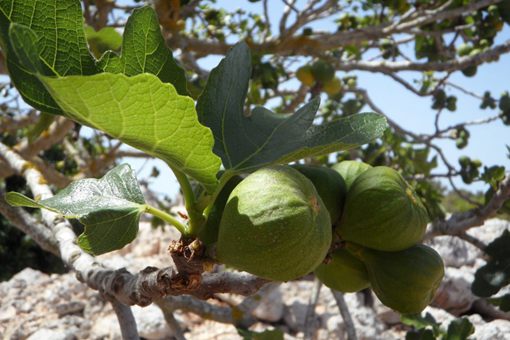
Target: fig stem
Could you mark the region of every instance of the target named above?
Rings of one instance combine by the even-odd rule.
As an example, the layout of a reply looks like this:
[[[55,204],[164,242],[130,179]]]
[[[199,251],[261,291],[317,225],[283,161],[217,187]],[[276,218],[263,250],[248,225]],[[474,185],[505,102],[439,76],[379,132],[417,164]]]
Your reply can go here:
[[[176,218],[169,214],[161,210],[156,208],[149,205],[145,205],[144,213],[145,212],[161,219],[173,226],[183,235],[188,235],[189,233],[188,227]]]

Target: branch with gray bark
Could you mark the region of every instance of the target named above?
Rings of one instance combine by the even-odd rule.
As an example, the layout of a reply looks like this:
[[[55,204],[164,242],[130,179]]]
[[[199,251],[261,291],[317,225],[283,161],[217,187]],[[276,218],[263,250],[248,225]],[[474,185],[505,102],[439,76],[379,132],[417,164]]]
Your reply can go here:
[[[461,235],[471,228],[483,225],[486,220],[496,215],[498,210],[502,207],[505,202],[510,199],[510,173],[507,173],[505,178],[500,183],[497,190],[490,200],[483,207],[467,211],[467,212],[454,213],[447,219],[443,221],[436,221],[432,224],[430,229],[425,236],[425,239],[429,239],[441,235]]]
[[[42,223],[50,230],[51,234],[45,232],[41,224],[35,224],[24,230],[40,244],[55,244],[55,239],[58,246],[58,252],[65,263],[75,271],[79,280],[126,305],[135,305],[146,306],[155,300],[170,295],[190,294],[203,299],[207,299],[218,293],[227,292],[242,295],[250,295],[255,293],[269,281],[246,273],[231,272],[213,273],[205,273],[201,270],[183,271],[181,266],[175,263],[171,266],[162,269],[148,267],[136,274],[132,274],[125,269],[113,269],[107,268],[90,255],[84,252],[76,243],[76,237],[69,222],[63,219],[58,215],[50,211],[41,210]],[[53,195],[42,174],[29,162],[25,160],[16,152],[0,142],[0,157],[10,166],[11,170],[25,177],[27,184],[34,196],[45,200]],[[198,263],[192,264],[187,263],[186,266],[200,268],[204,265],[199,259]],[[13,214],[12,220],[18,218]],[[22,225],[19,221],[14,225]]]

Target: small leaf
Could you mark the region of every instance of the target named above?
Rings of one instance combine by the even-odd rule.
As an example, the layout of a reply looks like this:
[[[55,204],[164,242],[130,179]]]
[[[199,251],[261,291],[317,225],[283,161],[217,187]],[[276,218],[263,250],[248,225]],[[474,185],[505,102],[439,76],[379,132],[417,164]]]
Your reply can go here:
[[[420,314],[405,314],[401,315],[401,322],[406,325],[414,328],[420,330],[418,329],[423,329],[430,326],[436,329],[439,325],[434,318],[430,313],[426,313],[425,317]]]
[[[214,141],[210,130],[198,122],[193,100],[189,97],[178,95],[172,85],[163,83],[153,74],[144,74],[128,77],[122,74],[103,73],[98,75],[65,77],[61,78],[41,77],[51,94],[57,101],[67,117],[82,124],[98,129],[130,145],[167,162],[170,166],[178,169],[189,175],[201,183],[211,192],[217,184],[216,174],[220,166],[220,160],[212,151]]]
[[[506,312],[510,312],[510,294],[505,294],[505,295],[498,297],[488,299],[489,302],[494,305],[498,306],[501,311]]]
[[[36,56],[29,64],[43,62],[52,72],[62,76],[69,75],[84,75],[98,73],[95,62],[88,49],[83,30],[83,19],[80,2],[73,0],[50,0],[46,1],[30,0],[2,0],[0,4],[0,45],[5,56],[8,69],[12,80],[25,101],[37,109],[53,114],[60,114],[61,110],[48,93],[42,84],[26,65],[27,60],[18,59],[13,48],[13,40],[9,39],[9,28],[11,24],[23,25],[30,28],[37,39],[37,43],[40,47]],[[34,47],[22,45],[21,49],[29,49]]]
[[[12,206],[27,207],[34,208],[45,208],[44,206],[40,204],[36,201],[20,193],[16,192],[8,192],[5,196],[5,198],[6,202],[10,204]],[[50,209],[47,210],[55,211],[56,210]]]
[[[122,55],[118,56],[111,52],[107,52],[98,63],[98,66],[106,72],[117,73],[122,73],[129,76],[132,76],[143,73],[151,73],[157,76],[163,82],[172,84],[180,95],[188,95],[186,84],[186,79],[184,70],[179,66],[173,57],[171,50],[166,47],[164,37],[162,36],[157,15],[153,8],[147,6],[141,8],[135,9],[126,24],[123,37],[122,46]]]
[[[214,152],[222,158],[225,168],[240,172],[254,170],[263,166],[275,163],[286,163],[306,157],[323,155],[336,151],[349,149],[369,142],[382,135],[387,126],[384,116],[371,113],[355,115],[318,126],[312,125],[319,105],[319,99],[315,99],[305,105],[292,115],[276,114],[262,107],[255,108],[249,117],[244,116],[244,105],[251,73],[251,60],[249,48],[243,42],[233,48],[215,69],[211,71],[206,87],[196,103],[200,121],[212,130],[215,139]]]
[[[443,340],[467,340],[468,336],[474,333],[475,329],[471,322],[466,318],[458,318],[452,321],[451,321],[448,327],[447,334],[443,338]]]
[[[143,196],[139,188],[134,172],[126,163],[118,166],[111,170],[101,179],[82,179],[74,182],[54,196],[37,202],[19,193],[10,192],[6,196],[7,202],[12,205],[47,209],[63,215],[64,217],[78,219],[85,227],[84,233],[79,236],[78,243],[82,249],[90,253],[98,255],[121,248],[132,241],[136,236],[138,229],[139,218],[146,208]]]
[[[505,167],[501,166],[493,166],[489,167],[484,167],[484,173],[480,176],[480,180],[481,179],[487,183],[490,184],[493,189],[497,189],[497,186],[500,181],[504,179],[505,175]]]
[[[120,33],[118,33],[116,29],[112,27],[102,27],[99,31],[95,31],[94,28],[90,26],[85,26],[85,34],[90,48],[96,57],[100,57],[103,53],[109,50],[115,51],[119,50],[122,44],[122,37]]]

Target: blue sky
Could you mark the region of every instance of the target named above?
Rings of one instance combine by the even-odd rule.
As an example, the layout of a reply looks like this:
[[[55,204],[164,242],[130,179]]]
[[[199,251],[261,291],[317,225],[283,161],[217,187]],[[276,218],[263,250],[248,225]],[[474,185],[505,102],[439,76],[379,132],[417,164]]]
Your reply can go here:
[[[359,86],[367,89],[374,102],[392,119],[406,129],[415,132],[422,133],[433,132],[435,112],[430,109],[431,102],[429,98],[421,98],[413,94],[391,79],[385,76],[366,72],[357,72]],[[458,156],[465,155],[481,160],[484,164],[491,165],[498,164],[510,169],[510,161],[506,155],[507,151],[505,145],[510,145],[510,127],[503,125],[500,120],[487,125],[470,127],[471,138],[467,147],[461,150],[456,148],[454,141],[449,140],[437,141],[452,164],[457,165]],[[479,67],[476,76],[472,78],[468,78],[459,73],[449,78],[452,82],[478,94],[482,95],[486,90],[490,90],[493,96],[498,98],[501,93],[510,89],[510,54],[501,57],[499,61]],[[453,89],[447,87],[447,92],[458,96],[457,111],[453,112],[446,111],[442,114],[440,122],[442,127],[469,120],[480,119],[497,114],[497,111],[479,109],[480,102]],[[162,172],[159,178],[150,180],[155,191],[172,196],[176,194],[178,189],[176,181],[171,173],[162,162],[156,161],[144,162],[138,159],[125,159],[139,170],[141,177],[147,176],[155,164]],[[217,7],[225,7],[231,10],[242,5],[245,10],[261,11],[261,2],[252,4],[247,1],[236,1],[237,6],[232,6],[233,1],[225,0],[217,0]],[[270,1],[269,14],[273,24],[277,23],[283,11],[283,1]],[[216,65],[221,58],[213,56],[200,61],[201,66],[209,70]],[[468,186],[464,185],[460,179],[456,179],[455,183],[460,187],[466,187],[472,190],[484,190],[484,184],[478,183]],[[505,29],[498,37],[496,44],[510,39],[510,28],[505,24]],[[313,25],[314,29],[332,30],[332,22],[323,21]],[[419,75],[404,72],[403,76],[410,79]],[[297,82],[289,82],[285,85],[291,87],[297,86]],[[436,172],[445,173],[445,167],[439,167]],[[288,22],[293,22],[291,17]]]

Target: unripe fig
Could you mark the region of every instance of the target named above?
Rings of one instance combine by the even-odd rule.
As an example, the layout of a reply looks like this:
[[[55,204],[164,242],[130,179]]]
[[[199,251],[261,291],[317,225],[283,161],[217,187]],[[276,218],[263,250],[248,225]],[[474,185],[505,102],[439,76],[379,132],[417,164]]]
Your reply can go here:
[[[329,168],[321,166],[301,165],[295,165],[291,166],[307,177],[313,184],[326,207],[330,215],[331,222],[334,223],[340,218],[346,195],[346,186],[344,181],[340,174]]]
[[[348,250],[342,248],[336,250],[332,255],[331,261],[329,263],[320,265],[316,268],[315,273],[318,279],[324,284],[330,288],[346,293],[349,292],[356,292],[368,287],[370,284],[367,271],[363,262],[351,254]]]
[[[367,170],[373,166],[366,163],[361,162],[357,161],[347,160],[348,161],[343,161],[332,166],[332,169],[339,173],[343,178],[346,184],[347,192],[354,181],[359,175]]]
[[[296,72],[296,76],[299,81],[305,85],[309,87],[313,86],[315,82],[315,79],[312,73],[311,66],[307,65],[304,66],[299,68]]]
[[[332,239],[331,223],[328,211],[312,183],[298,171],[288,166],[273,166],[258,170],[244,179],[230,194],[221,219],[216,251],[218,260],[237,269],[246,271],[261,277],[278,281],[288,281],[310,273],[322,262],[326,255]]]
[[[402,313],[420,313],[433,299],[436,291],[444,275],[444,264],[438,253],[431,248],[424,245],[417,245],[410,248],[396,252],[385,252],[359,247],[355,254],[365,264],[372,289],[383,304]]]
[[[477,66],[475,65],[470,65],[472,66],[468,66],[460,71],[467,77],[472,77],[476,75],[477,71]]]
[[[320,83],[325,83],[333,79],[335,74],[335,70],[334,68],[330,63],[323,60],[318,60],[311,66],[311,70],[313,75],[316,80],[322,82]]]
[[[342,91],[342,83],[340,79],[335,77],[329,81],[325,82],[323,86],[323,90],[330,96],[334,96],[338,94]]]
[[[342,216],[335,229],[336,233],[345,240],[356,243],[369,248],[386,251],[396,251],[405,249],[418,243],[423,237],[428,219],[428,213],[420,199],[409,185],[396,170],[383,166],[379,166],[368,169],[358,176],[352,184],[348,192]]]

